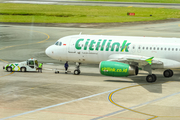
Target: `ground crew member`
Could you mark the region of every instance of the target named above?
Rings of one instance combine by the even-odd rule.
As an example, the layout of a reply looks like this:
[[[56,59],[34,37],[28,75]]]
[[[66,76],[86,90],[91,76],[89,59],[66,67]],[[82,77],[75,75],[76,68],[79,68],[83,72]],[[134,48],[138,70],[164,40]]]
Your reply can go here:
[[[42,67],[43,63],[40,63],[38,67],[38,72],[41,72],[42,74]]]
[[[66,75],[67,74],[68,66],[69,68],[68,61],[66,61],[65,65],[64,63],[65,71]]]

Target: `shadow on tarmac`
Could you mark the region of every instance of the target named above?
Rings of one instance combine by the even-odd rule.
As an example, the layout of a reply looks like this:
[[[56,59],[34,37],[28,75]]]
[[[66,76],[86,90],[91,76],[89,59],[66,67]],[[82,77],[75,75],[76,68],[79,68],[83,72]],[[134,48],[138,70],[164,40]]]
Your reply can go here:
[[[157,76],[157,81],[153,83],[147,83],[146,80],[146,76],[134,76],[128,77],[133,81],[118,80],[104,80],[105,82],[109,82],[124,83],[136,83],[140,85],[140,86],[144,88],[148,91],[154,93],[162,93],[162,84],[169,82],[173,82],[175,81],[180,82],[180,76],[178,75],[174,75],[173,77],[169,78],[165,78],[164,76],[156,74]]]
[[[157,78],[157,81],[153,83],[147,83],[146,78],[147,73],[140,73],[140,75],[136,76],[123,77],[119,77],[119,80],[118,77],[113,77],[118,79],[116,80],[112,79],[111,81],[111,77],[107,76],[108,79],[103,81],[106,82],[116,82],[117,84],[120,83],[133,83],[131,84],[135,83],[138,84],[145,89],[150,92],[155,93],[162,93],[162,84],[169,82],[173,82],[175,81],[180,82],[180,77],[179,73],[174,74],[174,76],[170,78],[166,78],[161,74],[156,74]],[[82,73],[79,75],[83,76],[87,76],[91,77],[93,76],[100,77],[104,76],[99,73]],[[74,75],[74,73],[72,72],[70,73],[67,74],[68,75]],[[28,73],[39,73],[37,72],[25,72]],[[60,74],[65,74],[64,72],[59,72],[61,73],[57,73]],[[125,79],[127,78],[131,80],[125,80],[122,78],[126,78]]]

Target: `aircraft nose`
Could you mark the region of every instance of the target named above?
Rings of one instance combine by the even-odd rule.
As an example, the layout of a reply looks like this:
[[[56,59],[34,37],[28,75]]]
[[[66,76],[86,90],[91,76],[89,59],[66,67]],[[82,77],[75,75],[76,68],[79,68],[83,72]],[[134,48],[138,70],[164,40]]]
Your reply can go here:
[[[49,47],[45,50],[46,55],[50,57],[52,57],[53,52],[51,48],[51,46]]]

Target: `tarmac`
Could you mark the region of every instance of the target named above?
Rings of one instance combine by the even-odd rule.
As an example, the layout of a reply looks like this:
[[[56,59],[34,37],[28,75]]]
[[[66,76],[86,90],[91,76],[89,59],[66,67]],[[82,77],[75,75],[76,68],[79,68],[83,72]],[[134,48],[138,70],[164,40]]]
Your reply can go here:
[[[140,71],[139,76],[121,77],[112,77],[102,76],[99,72],[98,65],[81,65],[81,75],[73,75],[73,71],[75,68],[75,63],[70,63],[69,73],[65,75],[63,64],[66,62],[54,60],[46,56],[44,52],[47,47],[55,43],[60,38],[69,35],[80,34],[78,33],[96,35],[94,34],[103,35],[136,36],[159,37],[176,37],[180,38],[180,21],[174,21],[174,22],[142,24],[100,28],[76,27],[45,27],[35,26],[32,24],[28,26],[22,25],[17,25],[1,24],[0,27],[0,80],[0,120],[4,120],[8,119],[13,120],[88,120],[130,120],[128,119],[137,120],[151,120],[155,119],[160,120],[180,120],[180,88],[179,90],[180,80],[179,70],[175,70],[175,75],[171,78],[164,78],[162,74],[163,71],[153,71],[153,73],[157,74],[157,82],[151,84],[146,82],[145,80],[147,72]],[[24,61],[30,58],[37,58],[39,62],[43,62],[43,73],[31,72],[27,72],[23,73],[19,72],[5,72],[2,68],[7,63]],[[55,69],[59,69],[60,73],[55,75],[54,71]]]

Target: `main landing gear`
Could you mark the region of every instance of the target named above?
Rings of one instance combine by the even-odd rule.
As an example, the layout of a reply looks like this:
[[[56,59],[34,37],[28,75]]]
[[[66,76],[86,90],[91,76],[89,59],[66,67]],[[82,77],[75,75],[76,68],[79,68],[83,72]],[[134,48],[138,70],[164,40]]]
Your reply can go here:
[[[80,73],[80,65],[81,63],[76,62],[76,69],[74,71],[74,75],[79,75]]]
[[[146,81],[150,83],[155,82],[157,78],[155,74],[150,74],[146,77]],[[164,77],[168,78],[173,76],[173,71],[169,69],[167,70],[165,70],[163,74],[164,76]]]
[[[167,70],[165,70],[163,74],[165,78],[166,77],[172,77],[173,75],[173,71],[169,69]]]
[[[146,81],[149,83],[155,82],[157,78],[155,74],[152,74],[152,70],[151,65],[147,64],[149,65],[144,66],[144,70],[149,72],[149,74],[146,78]]]
[[[150,83],[155,82],[157,78],[155,74],[150,74],[152,75],[148,75],[146,78],[146,81]]]

